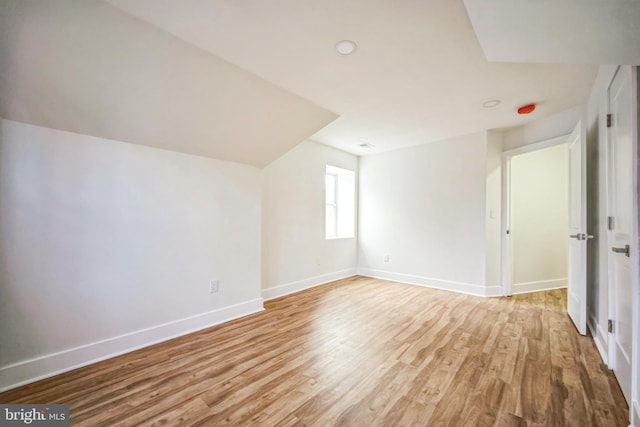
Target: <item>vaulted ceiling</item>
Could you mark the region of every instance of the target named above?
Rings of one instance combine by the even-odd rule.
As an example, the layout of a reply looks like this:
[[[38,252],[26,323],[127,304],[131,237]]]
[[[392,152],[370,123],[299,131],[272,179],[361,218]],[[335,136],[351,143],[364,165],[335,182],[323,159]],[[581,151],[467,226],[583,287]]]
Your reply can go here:
[[[587,54],[561,62],[554,44],[571,37],[571,31],[547,36],[534,47],[508,28],[509,16],[500,0],[483,2],[472,0],[327,0],[316,2],[293,0],[0,0],[0,115],[10,119],[104,137],[249,164],[262,167],[307,138],[357,154],[373,153],[490,129],[514,127],[578,105],[587,99],[602,56]],[[335,51],[335,44],[342,39],[354,40],[359,47],[353,55],[343,56]],[[529,116],[516,115],[518,106],[535,102],[539,107]],[[496,99],[502,101],[495,108],[482,108],[483,102]],[[590,47],[574,41],[570,46],[581,53]],[[543,27],[553,16],[526,25]],[[502,33],[515,40],[506,50]],[[492,13],[497,17],[498,30],[491,27]],[[549,1],[540,1],[549,7],[540,11],[554,12]],[[554,54],[550,57],[534,56],[538,51]],[[359,147],[364,142],[375,146],[371,150]]]
[[[259,0],[182,0],[107,0],[113,4],[140,18],[338,114],[339,118],[312,136],[314,140],[355,153],[375,152],[428,142],[488,129],[516,126],[584,102],[595,78],[596,67],[592,65],[566,65],[495,63],[487,61],[475,34],[462,0],[330,0],[315,2],[292,0],[263,1]],[[356,54],[341,57],[334,49],[336,42],[344,39],[353,40],[358,46]],[[527,117],[516,115],[517,107],[531,102],[539,103],[537,113]],[[500,99],[502,104],[491,110],[481,108],[484,101]],[[376,147],[372,150],[362,150],[358,145],[366,141]]]
[[[140,20],[102,1],[90,0],[0,0],[0,117],[68,131],[263,167],[336,118],[335,114],[232,64]]]

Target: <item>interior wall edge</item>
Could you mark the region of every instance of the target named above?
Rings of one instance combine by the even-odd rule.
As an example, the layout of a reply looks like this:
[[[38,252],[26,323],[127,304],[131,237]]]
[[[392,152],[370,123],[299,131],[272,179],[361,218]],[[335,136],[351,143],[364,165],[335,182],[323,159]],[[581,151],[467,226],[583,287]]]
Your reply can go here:
[[[262,297],[265,301],[277,298],[334,281],[351,277],[357,274],[356,268],[349,268],[300,280],[263,289],[262,292]]]
[[[512,294],[518,294],[543,291],[556,289],[563,288],[567,287],[568,280],[565,276],[565,278],[561,278],[546,280],[528,282],[516,283],[512,284]]]
[[[634,427],[638,426],[638,422],[640,422],[640,406],[637,401],[633,401],[630,412],[631,412],[631,423],[628,427]]]
[[[365,268],[358,268],[357,273],[359,275],[368,277],[393,281],[408,284],[461,293],[470,295],[486,297],[501,296],[501,286],[487,286],[469,283],[456,282],[440,279],[381,270]]]
[[[54,353],[0,367],[0,392],[14,388],[104,360],[175,338],[242,317],[256,313],[264,310],[262,297],[251,300],[148,328]]]
[[[608,334],[598,323],[594,313],[590,312],[588,316],[587,322],[587,326],[595,343],[599,353],[604,363],[608,365]]]

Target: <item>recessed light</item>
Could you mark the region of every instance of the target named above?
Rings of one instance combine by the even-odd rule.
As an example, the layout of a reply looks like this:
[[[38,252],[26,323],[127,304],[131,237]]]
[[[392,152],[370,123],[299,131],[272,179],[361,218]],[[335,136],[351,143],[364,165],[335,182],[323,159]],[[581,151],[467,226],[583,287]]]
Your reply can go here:
[[[336,51],[340,54],[343,55],[349,55],[355,53],[357,49],[357,44],[354,42],[350,40],[342,40],[338,42],[337,42],[335,46]]]
[[[483,103],[482,106],[484,108],[494,108],[498,106],[501,102],[500,100],[496,99],[492,100],[489,100]]]

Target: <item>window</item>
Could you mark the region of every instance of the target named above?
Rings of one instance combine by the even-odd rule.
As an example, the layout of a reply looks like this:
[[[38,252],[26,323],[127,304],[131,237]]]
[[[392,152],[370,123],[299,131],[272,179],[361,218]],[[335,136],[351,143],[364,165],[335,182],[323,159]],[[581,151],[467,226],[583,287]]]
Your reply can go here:
[[[325,235],[327,239],[344,238],[350,238],[355,236],[355,172],[333,166],[327,165],[325,177]]]

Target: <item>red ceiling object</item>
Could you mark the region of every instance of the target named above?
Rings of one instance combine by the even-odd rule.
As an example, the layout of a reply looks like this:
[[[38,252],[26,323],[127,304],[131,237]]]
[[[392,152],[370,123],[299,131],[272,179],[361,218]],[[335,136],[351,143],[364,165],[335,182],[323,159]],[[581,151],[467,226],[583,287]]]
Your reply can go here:
[[[518,108],[517,113],[521,115],[524,114],[528,114],[534,111],[536,107],[536,105],[534,104],[529,104]]]

